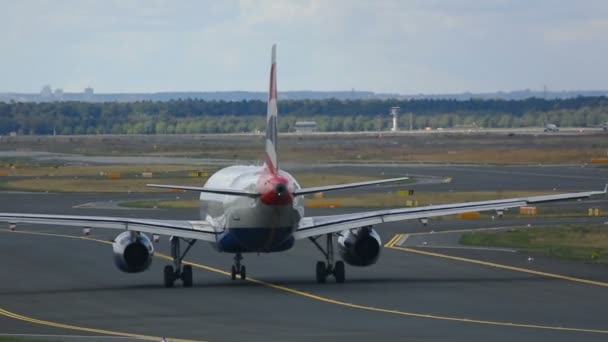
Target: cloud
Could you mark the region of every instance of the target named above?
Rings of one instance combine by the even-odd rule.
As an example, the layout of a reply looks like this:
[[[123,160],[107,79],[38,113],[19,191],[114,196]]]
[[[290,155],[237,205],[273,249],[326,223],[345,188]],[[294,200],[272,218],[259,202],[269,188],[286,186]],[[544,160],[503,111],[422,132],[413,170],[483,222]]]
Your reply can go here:
[[[580,22],[550,29],[545,32],[545,38],[548,43],[560,44],[569,43],[594,42],[601,41],[606,42],[608,39],[608,19],[595,19],[587,22]]]
[[[303,18],[318,15],[324,3],[318,0],[275,1],[271,0],[238,0],[239,15],[239,19],[244,21],[248,25],[270,25],[278,23],[287,23],[299,20]]]
[[[136,1],[132,0],[82,1],[42,1],[24,0],[0,4],[0,38],[7,47],[0,57],[0,91],[22,90],[37,91],[42,84],[50,83],[58,87],[79,86],[87,82],[101,91],[223,90],[228,89],[265,90],[270,44],[279,43],[279,81],[282,89],[361,89],[407,93],[461,91],[491,91],[497,89],[533,88],[549,82],[550,89],[565,89],[602,87],[605,79],[597,70],[607,70],[608,62],[592,56],[606,55],[608,3],[594,0],[579,2],[541,0],[489,1],[320,0]],[[590,57],[583,61],[580,50]],[[572,60],[580,64],[573,68]]]

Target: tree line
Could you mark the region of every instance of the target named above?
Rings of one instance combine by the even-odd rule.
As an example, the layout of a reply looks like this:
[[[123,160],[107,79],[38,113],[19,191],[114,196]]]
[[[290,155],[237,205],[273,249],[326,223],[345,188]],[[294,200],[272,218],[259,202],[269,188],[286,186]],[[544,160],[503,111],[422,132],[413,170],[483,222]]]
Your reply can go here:
[[[560,126],[596,126],[608,121],[608,97],[578,97],[569,99],[485,100],[474,99],[463,101],[444,99],[377,100],[280,100],[279,105],[279,130],[283,132],[292,131],[296,121],[315,120],[320,131],[373,131],[387,129],[390,125],[389,108],[395,106],[401,107],[400,127],[409,128],[409,113],[413,113],[413,129],[421,129],[427,127],[439,128],[464,127],[526,127],[543,126],[545,119]],[[78,102],[24,103],[13,102],[9,103],[0,102],[0,134],[15,132],[22,134],[126,134],[168,134],[253,132],[265,130],[265,101],[209,101],[188,99],[158,102],[148,101],[126,103],[112,102],[100,103]]]

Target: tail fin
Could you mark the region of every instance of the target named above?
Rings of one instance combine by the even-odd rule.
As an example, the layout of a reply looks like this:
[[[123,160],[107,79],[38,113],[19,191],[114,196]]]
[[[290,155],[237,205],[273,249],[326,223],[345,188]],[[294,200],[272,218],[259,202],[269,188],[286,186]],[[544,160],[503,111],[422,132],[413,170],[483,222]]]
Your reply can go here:
[[[277,111],[278,113],[277,104],[276,60],[276,45],[273,45],[272,50],[270,77],[269,98],[268,97],[267,114],[266,139],[265,150],[265,159],[266,165],[270,172],[275,173],[278,171],[279,167],[277,157]]]

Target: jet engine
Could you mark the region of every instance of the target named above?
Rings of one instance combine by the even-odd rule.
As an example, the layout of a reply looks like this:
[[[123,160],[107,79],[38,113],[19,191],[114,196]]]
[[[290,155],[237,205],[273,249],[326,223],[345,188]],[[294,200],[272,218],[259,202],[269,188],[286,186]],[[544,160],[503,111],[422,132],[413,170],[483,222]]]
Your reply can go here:
[[[113,244],[114,260],[116,266],[122,271],[128,273],[137,273],[146,270],[151,264],[154,252],[153,242],[144,234],[138,232],[126,231],[116,237]]]
[[[343,260],[347,263],[354,266],[368,266],[376,263],[379,257],[381,248],[381,239],[372,226],[368,226],[364,227],[342,231],[339,236],[338,241],[338,250]]]

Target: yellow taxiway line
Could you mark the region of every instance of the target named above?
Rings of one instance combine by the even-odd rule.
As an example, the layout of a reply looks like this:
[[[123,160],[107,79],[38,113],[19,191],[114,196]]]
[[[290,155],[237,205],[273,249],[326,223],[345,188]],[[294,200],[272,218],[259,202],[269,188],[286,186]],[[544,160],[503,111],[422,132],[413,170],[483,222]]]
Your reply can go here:
[[[361,310],[413,317],[458,322],[510,327],[529,328],[548,330],[593,333],[608,334],[608,330],[578,328],[551,326],[528,324],[472,319],[419,313],[368,306],[351,303],[313,294],[311,293],[280,285],[275,284],[252,278],[247,278],[248,281],[278,290],[294,294],[319,301],[327,303]],[[226,275],[230,275],[230,273],[211,267],[191,262],[184,262],[195,267]],[[395,243],[403,236],[400,235],[390,242]],[[172,260],[169,256],[163,255],[159,256],[165,259]]]
[[[598,286],[608,287],[608,283],[558,274],[517,267],[480,260],[454,256],[440,253],[424,251],[418,249],[396,246],[397,242],[403,237],[408,235],[406,234],[398,234],[386,244],[385,247],[401,251],[418,254],[447,259],[470,263],[507,270],[518,272],[531,274],[551,278]]]
[[[351,303],[318,295],[288,287],[267,282],[252,278],[247,278],[247,281],[281,291],[297,295],[322,302],[345,307],[373,312],[377,312],[402,316],[475,324],[509,327],[538,329],[545,330],[589,333],[608,334],[608,330],[591,329],[518,323],[474,319],[427,314],[375,307]],[[68,329],[92,332],[103,334],[119,336],[125,336],[148,339],[153,337],[147,336],[87,328],[39,320],[15,314],[0,308],[0,315],[44,325],[54,326]],[[105,243],[111,243],[107,241],[86,237],[57,234],[20,231],[15,232],[26,234],[55,236],[93,241]],[[197,268],[224,275],[230,276],[230,273],[216,268],[194,262],[184,261],[184,263]],[[389,248],[399,248],[394,246],[404,235],[398,234],[389,241],[385,246]],[[155,255],[168,261],[173,259],[167,255],[159,253]],[[187,341],[173,339],[171,341]],[[0,231],[11,232],[8,230],[0,230]]]
[[[201,341],[154,336],[130,333],[109,330],[92,328],[42,320],[17,314],[7,310],[0,308],[0,315],[18,320],[40,325],[48,326],[57,328],[105,335],[125,337],[143,340],[154,341],[160,341],[164,338],[168,342],[205,342]],[[91,241],[106,244],[113,244],[110,241],[81,236],[76,236],[61,234],[39,232],[21,231],[13,231],[2,229],[0,231],[4,232],[25,234],[32,235],[37,235],[58,237]]]
[[[154,341],[158,341],[162,340],[162,337],[137,334],[120,332],[108,330],[91,328],[72,325],[59,323],[36,319],[11,312],[4,309],[0,308],[0,315],[26,322],[59,328],[86,332],[98,334],[115,336],[126,337],[143,340]],[[197,341],[180,339],[170,338],[166,338],[166,341],[177,342],[199,342]]]

